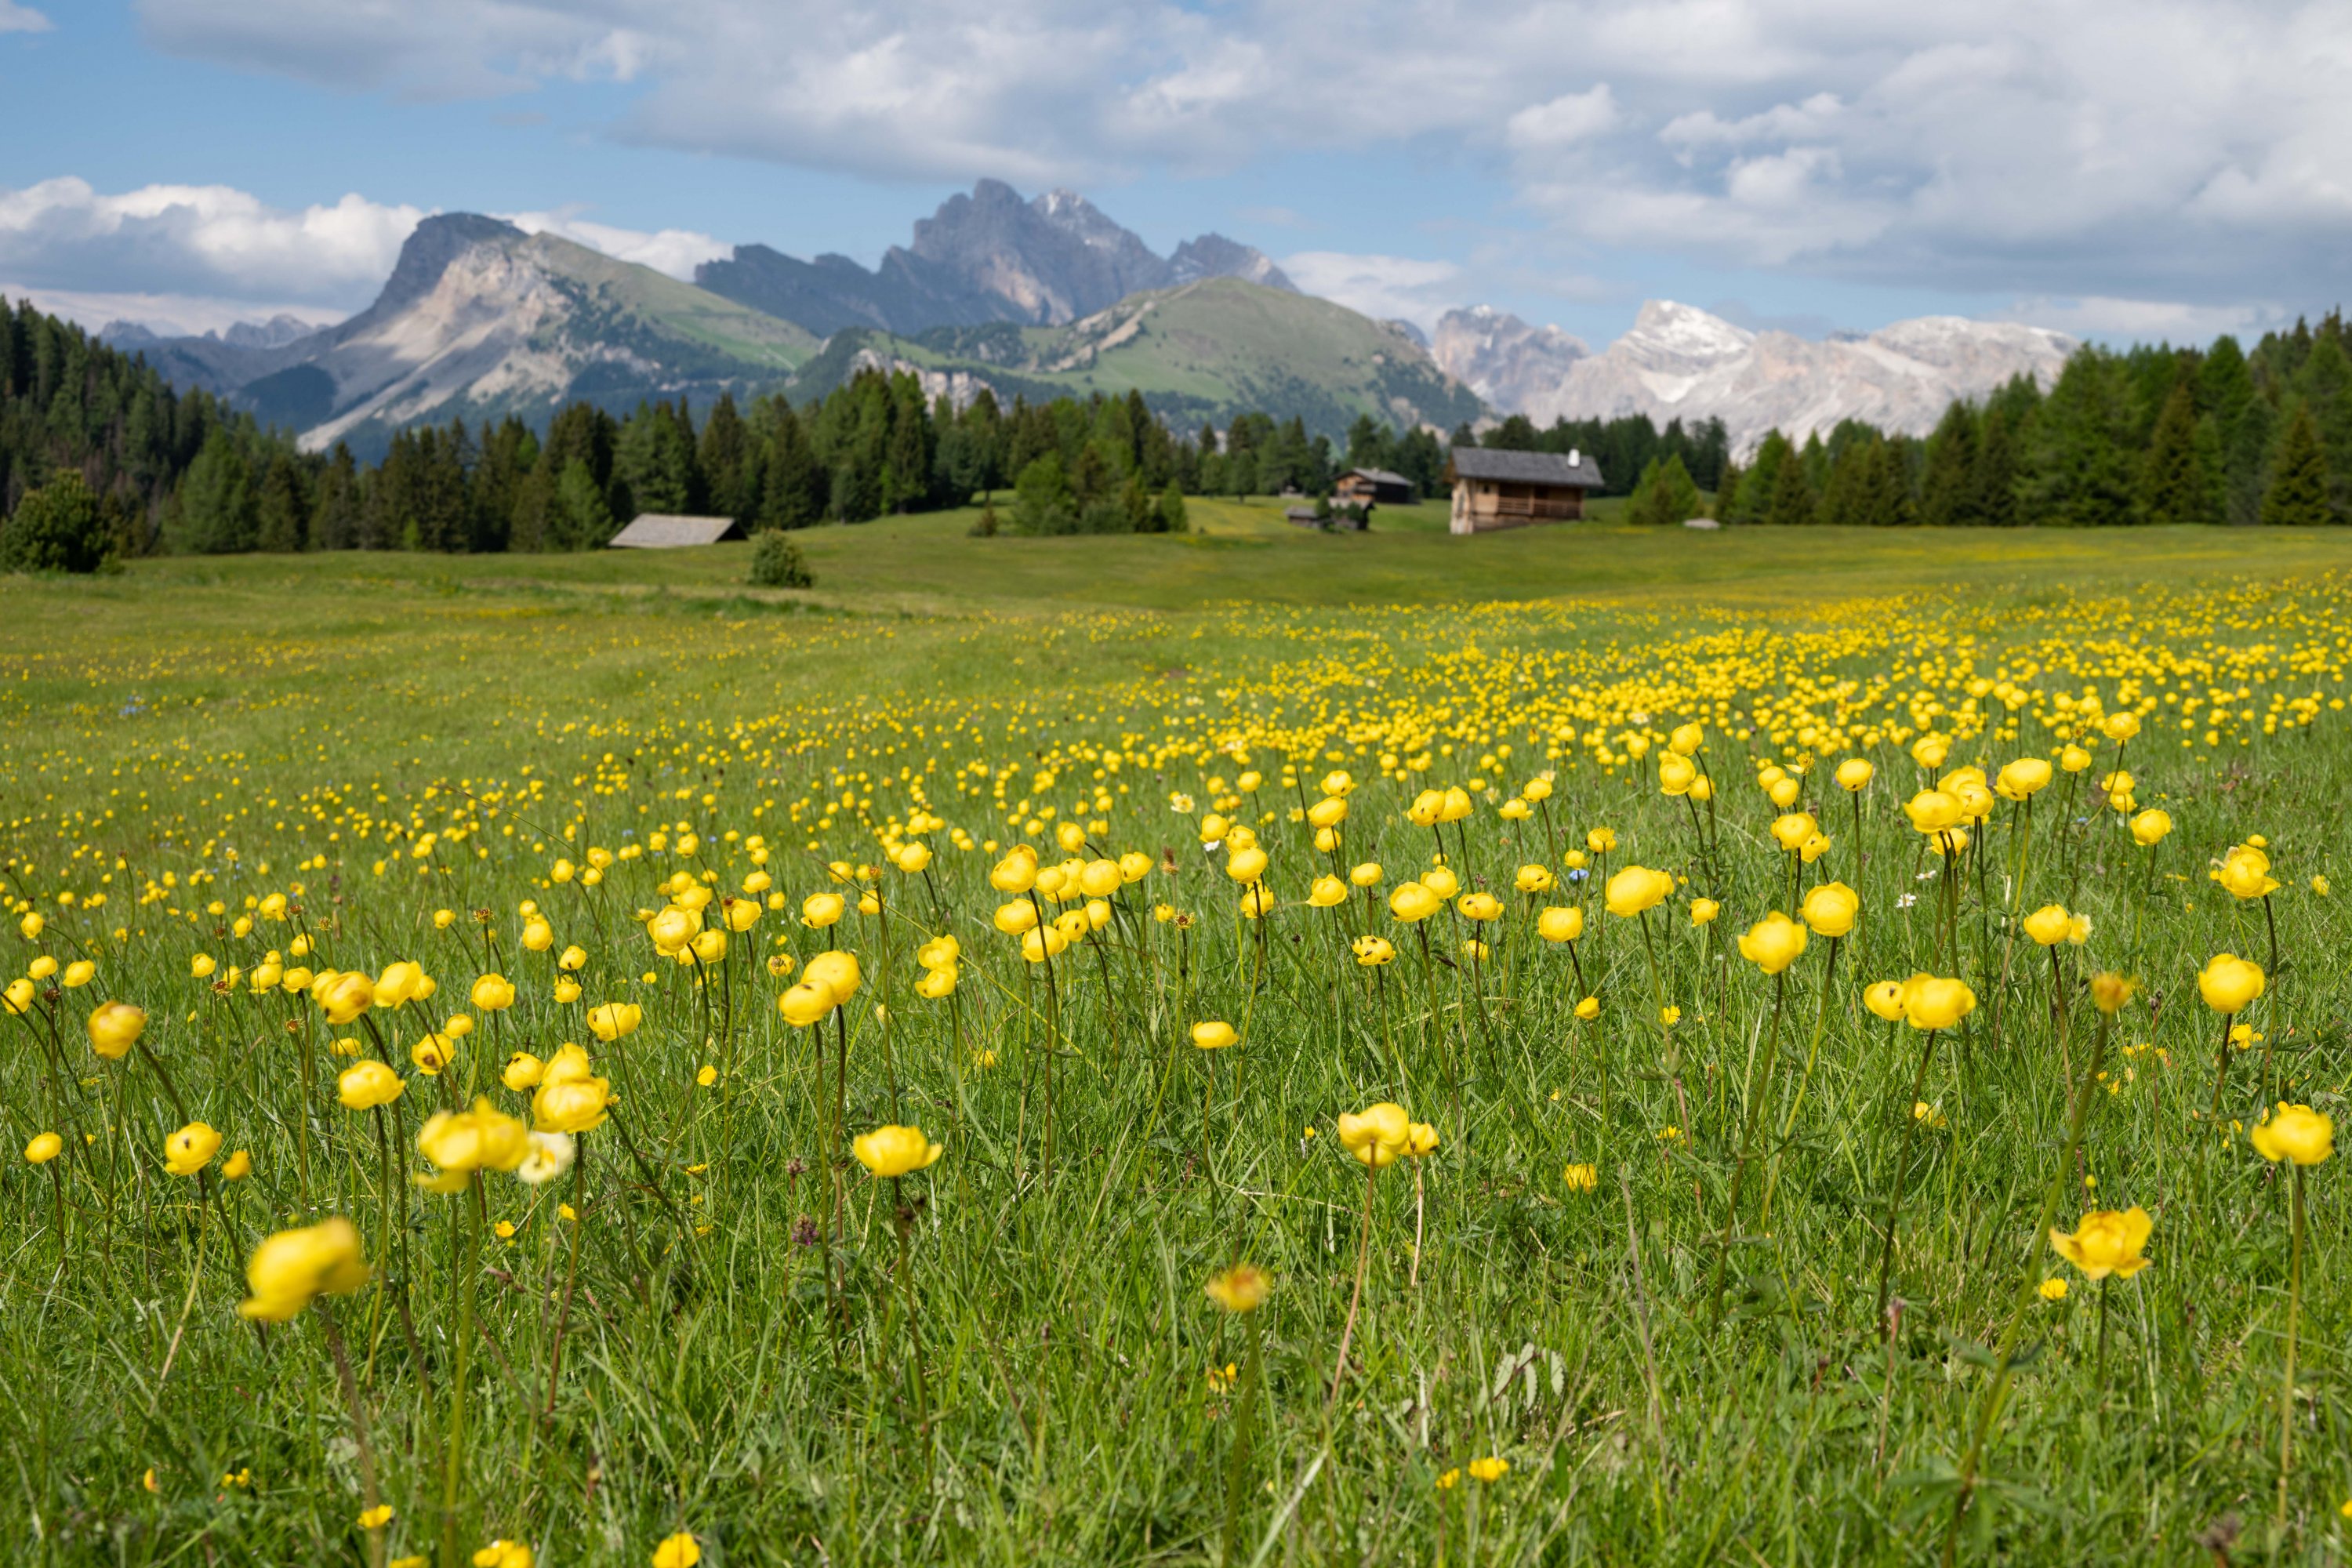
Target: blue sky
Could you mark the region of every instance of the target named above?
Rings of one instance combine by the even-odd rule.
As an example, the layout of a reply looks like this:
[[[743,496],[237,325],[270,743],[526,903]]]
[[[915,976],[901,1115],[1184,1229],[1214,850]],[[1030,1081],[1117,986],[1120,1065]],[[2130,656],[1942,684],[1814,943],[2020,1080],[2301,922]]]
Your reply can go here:
[[[10,133],[0,148],[0,285],[91,320],[116,313],[199,328],[288,309],[324,320],[364,305],[416,215],[441,209],[511,214],[673,271],[742,240],[873,261],[948,195],[983,176],[1078,188],[1159,249],[1211,228],[1267,250],[1306,285],[1359,308],[1429,321],[1447,307],[1487,302],[1603,343],[1655,296],[1811,334],[1936,312],[2027,321],[2099,336],[2196,339],[2331,306],[2352,228],[2352,15],[2345,7],[2102,2],[1893,7],[1851,0],[1675,0],[1614,5],[1302,0],[891,0],[856,8],[764,0],[0,0],[0,79],[10,83]]]

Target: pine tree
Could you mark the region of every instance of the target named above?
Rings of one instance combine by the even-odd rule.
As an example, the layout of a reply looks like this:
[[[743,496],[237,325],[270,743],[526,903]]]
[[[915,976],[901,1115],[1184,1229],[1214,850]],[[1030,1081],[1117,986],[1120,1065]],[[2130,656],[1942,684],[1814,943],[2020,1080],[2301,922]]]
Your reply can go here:
[[[1720,521],[1730,521],[1735,518],[1744,479],[1742,471],[1737,464],[1726,459],[1720,470],[1709,515]]]
[[[2199,423],[2189,381],[2184,377],[2175,383],[2152,429],[2149,447],[2141,462],[2141,507],[2147,522],[2160,524],[2206,523],[2217,516],[2215,477],[2207,467],[2208,457],[2199,445]]]
[[[1641,474],[1625,513],[1628,522],[1651,526],[1675,526],[1700,513],[1700,495],[1678,452],[1661,460],[1654,458]]]
[[[2298,402],[2286,425],[2271,466],[2271,479],[2263,501],[2261,522],[2271,527],[2305,527],[2324,524],[2334,520],[2328,499],[2328,471],[2317,426],[2307,405]]]
[[[2124,365],[2113,356],[2086,344],[2073,355],[2034,419],[2019,480],[2021,511],[2027,522],[2055,526],[2104,526],[2137,521],[2138,489],[2134,455],[2126,445],[2127,416],[2124,402]]]
[[[1955,399],[1927,440],[1917,510],[1919,521],[1929,526],[1972,526],[1981,523],[1971,479],[1979,445],[1979,421],[1976,410],[1968,403]]]
[[[2016,495],[2016,447],[2014,419],[2009,405],[1998,403],[1987,407],[1980,425],[1979,446],[1969,475],[1968,513],[1978,526],[2002,528],[2018,526],[2022,520]]]
[[[226,428],[215,426],[189,470],[180,491],[182,546],[196,553],[229,553],[254,549],[258,531],[257,509],[250,467],[238,441]]]
[[[257,511],[257,547],[273,552],[296,552],[305,548],[308,513],[299,474],[292,455],[281,449],[273,454],[260,486]]]
[[[1771,488],[1764,522],[1777,526],[1802,526],[1815,522],[1816,493],[1809,470],[1808,454],[1821,454],[1822,448],[1817,437],[1809,440],[1805,453],[1791,453],[1779,467],[1776,479]]]
[[[1762,523],[1768,521],[1782,471],[1794,466],[1795,457],[1794,447],[1784,434],[1775,428],[1767,434],[1757,451],[1754,466],[1742,481],[1738,492],[1738,510],[1729,521],[1744,523]]]
[[[2221,437],[2224,512],[2228,522],[2240,526],[2252,525],[2260,520],[2263,497],[2268,482],[2270,453],[2276,438],[2277,415],[2269,398],[2258,392],[2248,399],[2231,424],[2224,427]]]

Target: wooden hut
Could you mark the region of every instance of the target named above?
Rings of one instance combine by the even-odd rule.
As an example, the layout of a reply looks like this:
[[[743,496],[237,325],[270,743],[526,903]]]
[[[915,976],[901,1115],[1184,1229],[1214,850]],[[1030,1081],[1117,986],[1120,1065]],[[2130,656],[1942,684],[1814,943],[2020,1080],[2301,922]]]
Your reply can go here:
[[[1581,519],[1585,493],[1599,489],[1602,481],[1597,463],[1577,450],[1566,455],[1457,446],[1450,453],[1446,475],[1453,494],[1450,531],[1460,534],[1520,526],[1535,522]]]
[[[1392,471],[1364,468],[1348,469],[1334,482],[1333,503],[1364,506],[1374,504],[1409,505],[1415,500],[1414,488],[1411,480]]]

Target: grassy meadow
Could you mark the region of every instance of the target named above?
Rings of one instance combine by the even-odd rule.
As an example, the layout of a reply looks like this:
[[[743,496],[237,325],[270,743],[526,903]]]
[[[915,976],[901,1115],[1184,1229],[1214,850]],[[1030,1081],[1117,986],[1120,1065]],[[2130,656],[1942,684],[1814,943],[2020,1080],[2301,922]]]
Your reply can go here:
[[[1441,505],[1381,510],[1370,535],[1304,533],[1265,502],[1194,501],[1183,538],[974,539],[975,510],[803,533],[814,590],[748,588],[749,547],[572,556],[162,558],[90,580],[0,579],[0,1524],[17,1561],[47,1564],[1665,1563],[2342,1562],[2352,1529],[2351,1227],[2326,1133],[2347,1085],[2344,815],[2352,801],[2352,536],[2263,531],[1639,531],[1612,520],[1452,540]]]

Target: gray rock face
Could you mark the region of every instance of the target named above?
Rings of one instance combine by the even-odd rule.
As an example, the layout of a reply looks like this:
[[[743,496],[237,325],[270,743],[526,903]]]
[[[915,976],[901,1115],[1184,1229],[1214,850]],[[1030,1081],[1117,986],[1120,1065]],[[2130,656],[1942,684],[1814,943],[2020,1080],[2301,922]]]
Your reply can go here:
[[[1850,417],[1915,436],[1928,433],[1954,397],[1982,397],[2018,374],[2053,383],[2076,341],[2047,329],[1940,316],[1900,321],[1874,332],[1814,342],[1780,331],[1751,332],[1700,310],[1671,301],[1645,302],[1633,330],[1597,355],[1564,353],[1515,318],[1492,312],[1453,312],[1442,322],[1434,353],[1442,368],[1467,382],[1501,413],[1522,412],[1536,422],[1644,414],[1659,424],[1723,419],[1737,453],[1749,453],[1776,426],[1799,441]]]
[[[1024,325],[1060,325],[1087,317],[1136,293],[1213,277],[1232,277],[1290,290],[1291,281],[1261,252],[1213,234],[1183,242],[1166,260],[1077,193],[1056,188],[1026,201],[1003,182],[984,180],[915,224],[910,246],[890,249],[873,273],[837,255],[803,262],[763,246],[739,246],[732,257],[697,268],[698,286],[826,335],[850,326],[871,326],[907,335],[939,327],[1003,321]]]

